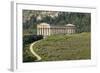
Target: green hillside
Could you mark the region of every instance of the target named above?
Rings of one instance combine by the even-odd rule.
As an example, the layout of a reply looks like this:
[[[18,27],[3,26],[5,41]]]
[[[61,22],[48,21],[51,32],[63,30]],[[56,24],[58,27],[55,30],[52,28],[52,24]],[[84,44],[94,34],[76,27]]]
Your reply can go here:
[[[91,52],[90,47],[91,49],[90,44],[90,33],[86,32],[84,32],[79,34],[65,35],[53,35],[41,40],[41,41],[37,43],[33,46],[33,50],[39,55],[42,57],[42,61],[49,61],[64,60],[77,60],[86,59],[90,59],[91,57]]]

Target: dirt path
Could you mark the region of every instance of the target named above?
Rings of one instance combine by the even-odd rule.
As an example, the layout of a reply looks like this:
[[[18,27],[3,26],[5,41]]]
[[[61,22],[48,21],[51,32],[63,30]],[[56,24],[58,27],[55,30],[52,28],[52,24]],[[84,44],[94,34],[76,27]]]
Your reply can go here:
[[[33,55],[37,58],[37,62],[38,61],[42,59],[33,49],[34,44],[35,44],[40,41],[35,41],[37,42],[33,42],[30,46],[30,50]]]

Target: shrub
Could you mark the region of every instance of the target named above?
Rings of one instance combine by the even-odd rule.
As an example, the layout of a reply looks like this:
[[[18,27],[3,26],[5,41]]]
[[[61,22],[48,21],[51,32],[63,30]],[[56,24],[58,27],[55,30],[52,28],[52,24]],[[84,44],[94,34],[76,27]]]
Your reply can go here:
[[[24,35],[23,38],[23,44],[28,44],[33,42],[39,40],[43,39],[43,36],[41,35]]]

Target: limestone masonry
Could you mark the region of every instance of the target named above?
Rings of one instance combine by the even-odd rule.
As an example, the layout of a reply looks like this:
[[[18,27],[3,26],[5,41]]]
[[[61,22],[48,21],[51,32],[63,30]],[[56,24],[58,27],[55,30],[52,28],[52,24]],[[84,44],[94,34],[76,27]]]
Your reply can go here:
[[[71,24],[67,24],[64,26],[52,26],[49,24],[45,23],[41,23],[37,25],[37,35],[41,35],[46,36],[57,34],[71,34],[75,33],[75,29],[76,29],[75,25]]]

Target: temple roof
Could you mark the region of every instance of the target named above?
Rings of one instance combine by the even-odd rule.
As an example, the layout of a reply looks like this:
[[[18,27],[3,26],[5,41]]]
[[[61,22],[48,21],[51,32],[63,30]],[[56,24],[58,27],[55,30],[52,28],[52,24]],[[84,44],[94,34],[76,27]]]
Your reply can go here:
[[[68,25],[64,25],[67,26],[76,26],[72,24],[66,24]]]
[[[67,24],[65,26],[61,26],[61,25],[50,25],[50,24],[44,22],[39,24],[39,26],[46,26],[46,27],[51,27],[51,28],[66,28],[66,27],[75,27],[75,25],[72,24]],[[65,27],[65,26],[67,26]]]
[[[50,24],[45,23],[41,23],[38,25],[46,25],[50,26]]]

